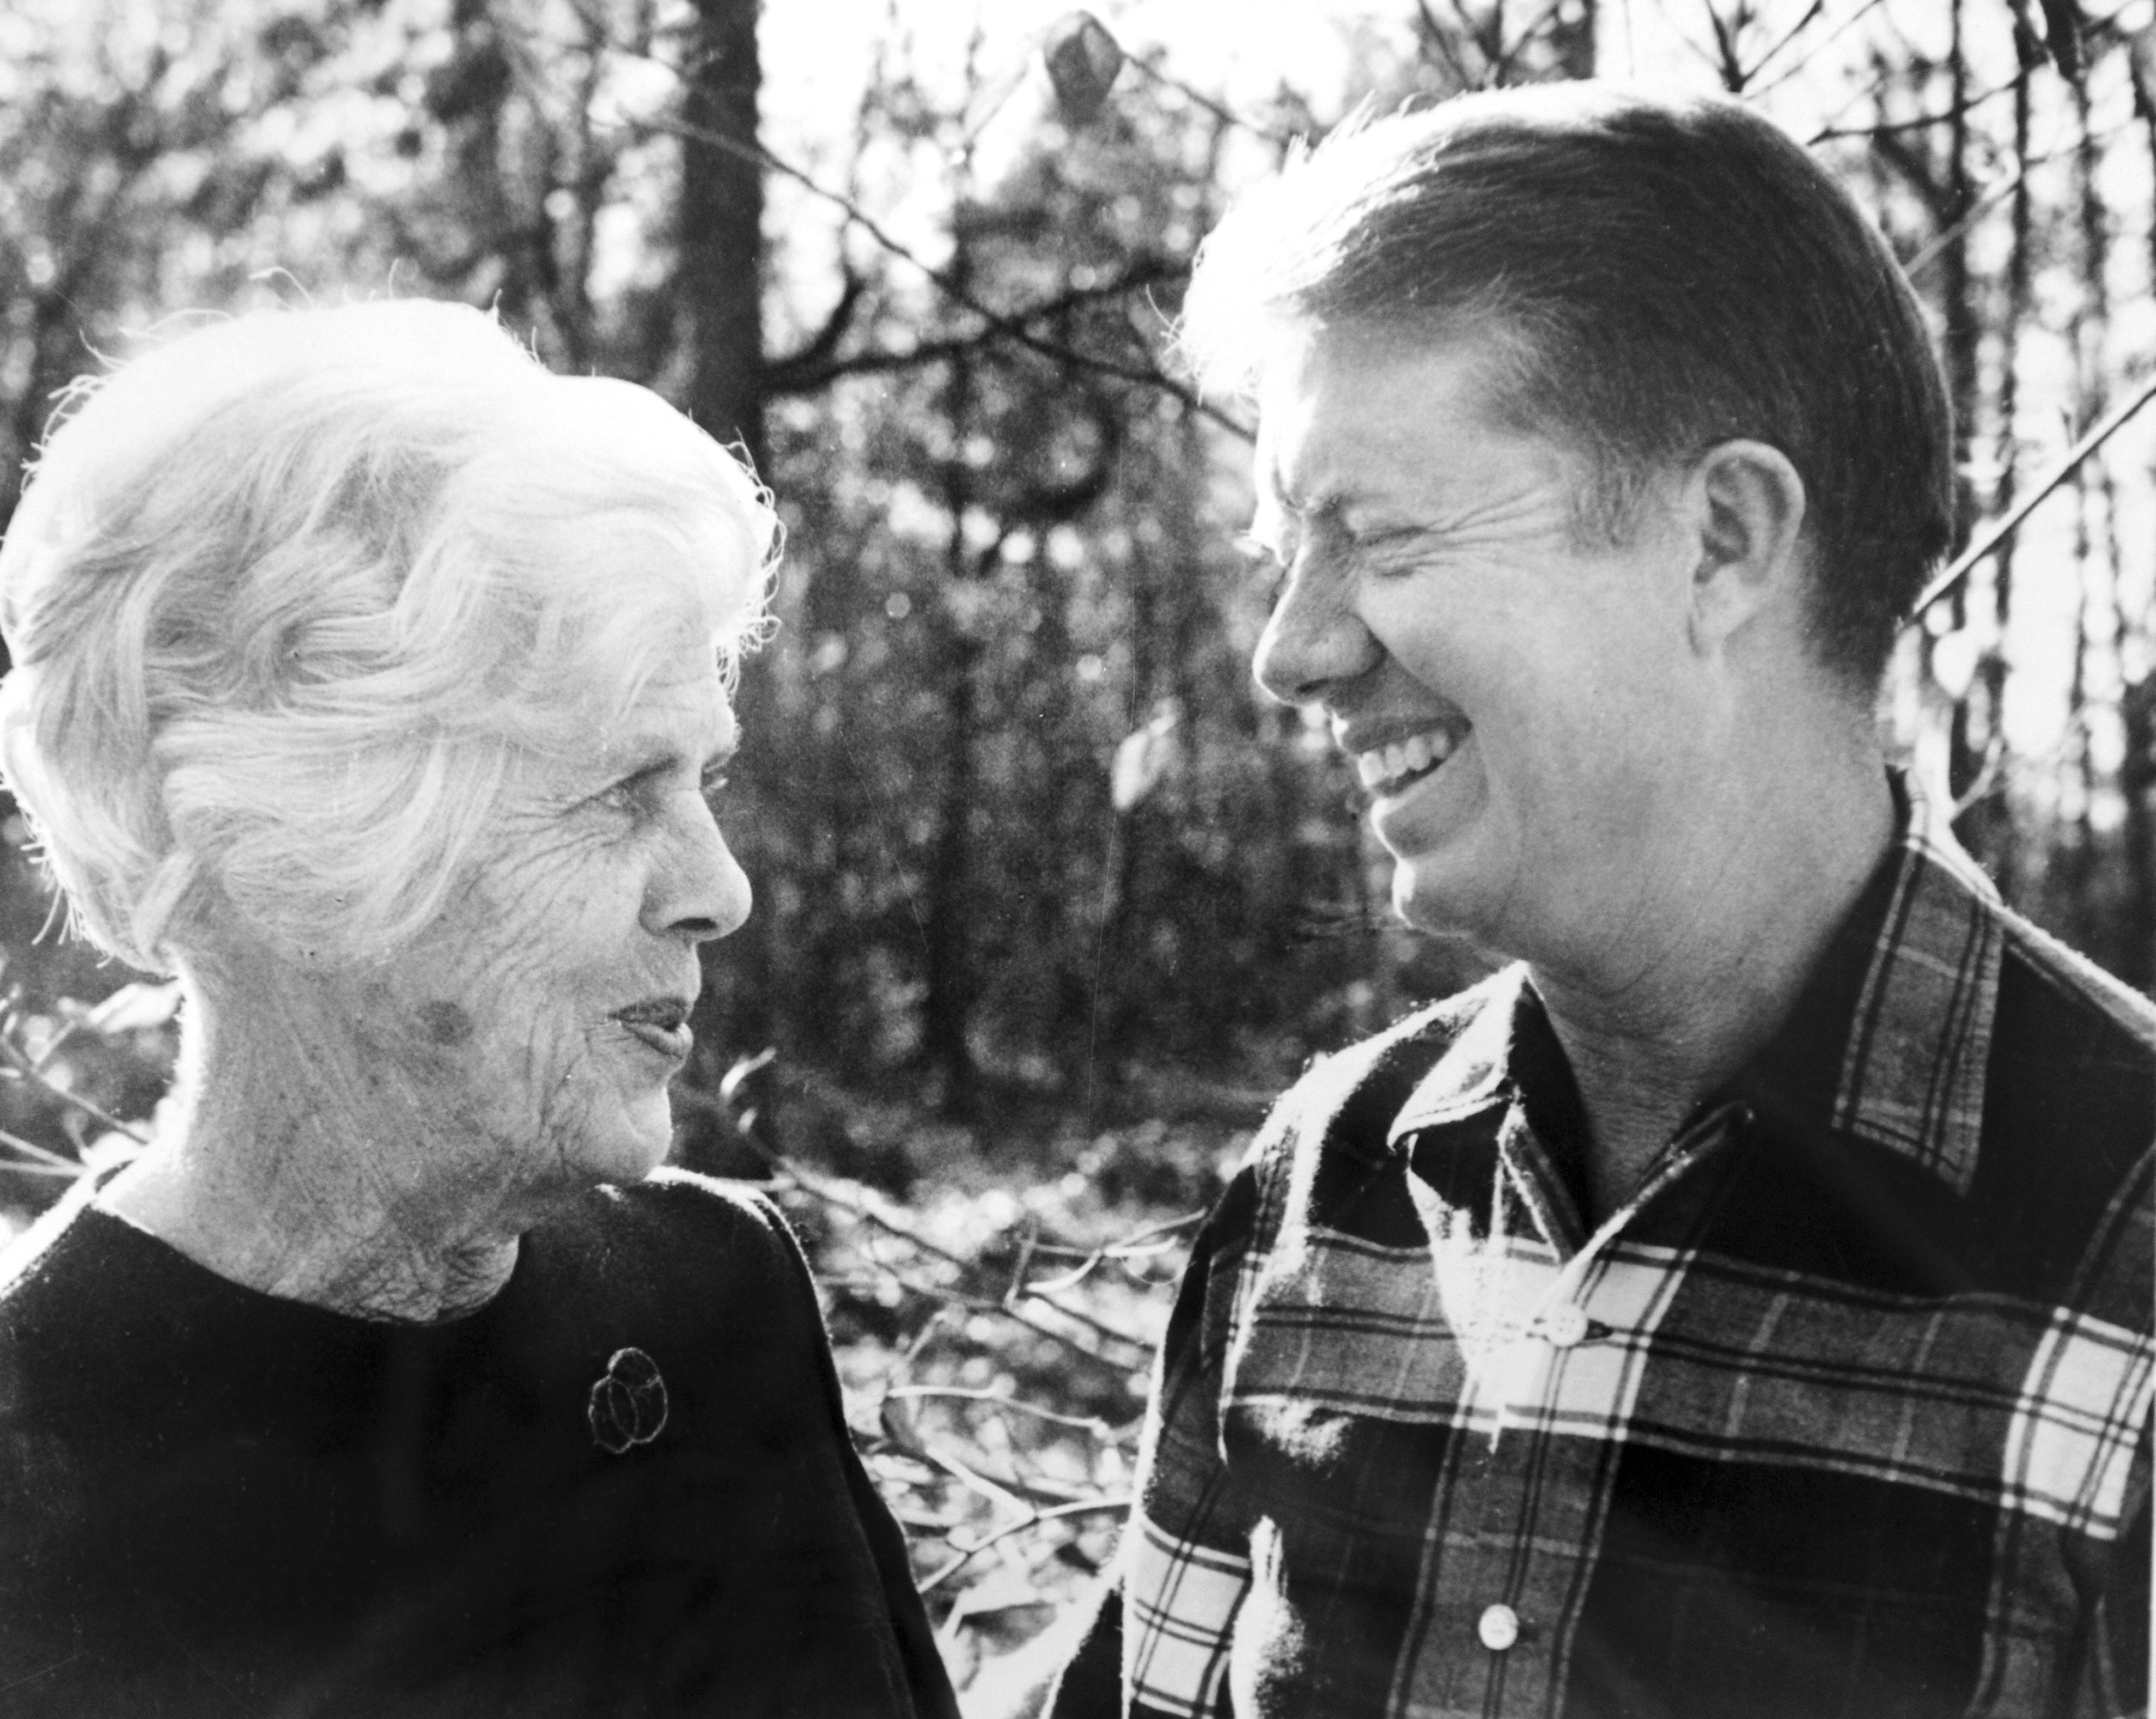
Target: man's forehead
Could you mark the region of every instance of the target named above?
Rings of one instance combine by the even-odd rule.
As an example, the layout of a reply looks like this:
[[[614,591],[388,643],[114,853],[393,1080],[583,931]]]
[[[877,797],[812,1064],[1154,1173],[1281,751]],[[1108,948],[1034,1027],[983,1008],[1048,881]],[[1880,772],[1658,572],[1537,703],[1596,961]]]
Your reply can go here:
[[[1500,326],[1479,322],[1399,327],[1362,325],[1309,330],[1272,345],[1257,379],[1259,418],[1254,464],[1257,520],[1271,524],[1286,517],[1304,523],[1342,517],[1377,498],[1372,486],[1380,469],[1399,476],[1419,470],[1435,480],[1449,462],[1437,456],[1453,451],[1473,454],[1496,435],[1515,434],[1496,405],[1512,350],[1512,336]]]

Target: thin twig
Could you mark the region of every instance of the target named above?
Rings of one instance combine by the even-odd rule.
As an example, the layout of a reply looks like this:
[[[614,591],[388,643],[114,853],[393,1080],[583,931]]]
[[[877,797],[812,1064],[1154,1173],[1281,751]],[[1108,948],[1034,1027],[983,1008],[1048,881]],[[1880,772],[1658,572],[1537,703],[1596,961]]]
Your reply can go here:
[[[1037,1502],[1023,1496],[1019,1491],[982,1475],[960,1459],[934,1449],[924,1441],[915,1441],[915,1452],[957,1480],[966,1489],[990,1501],[1024,1513],[1038,1509]]]
[[[2003,733],[1994,731],[1989,741],[1979,773],[1967,791],[1953,803],[1948,822],[1957,823],[1970,809],[1996,790],[2005,772],[2005,752]]]
[[[63,1173],[78,1177],[85,1173],[87,1167],[79,1161],[67,1157],[7,1131],[0,1131],[0,1144],[27,1154],[49,1173]],[[28,1166],[9,1166],[27,1170]]]
[[[1989,526],[1921,593],[1904,624],[1913,624],[1929,608],[1953,590],[1979,563],[1995,552],[2039,505],[2071,476],[2079,466],[2156,396],[2156,372],[2153,372],[2130,396],[2102,418],[2068,450],[2057,466],[2000,518]]]
[[[1493,81],[1502,85],[1517,63],[1522,54],[1555,21],[1565,5],[1567,0],[1551,0],[1543,11],[1527,25],[1493,67]]]
[[[1292,142],[1295,134],[1276,131],[1243,117],[1189,84],[1160,69],[1141,54],[1130,54],[1125,60],[1141,74],[1180,95],[1228,126],[1247,131],[1277,146]]]
[[[978,349],[982,338],[975,333],[931,340],[918,340],[902,348],[871,348],[849,355],[814,357],[792,355],[779,357],[766,367],[761,382],[767,393],[775,394],[809,393],[841,377],[883,373],[937,362]],[[1073,289],[1005,312],[1013,321],[1029,324],[1059,316],[1090,304],[1125,296],[1187,275],[1188,268],[1159,259],[1145,259],[1112,280],[1096,286]]]
[[[1055,1521],[1080,1515],[1127,1510],[1132,1501],[1128,1496],[1073,1502],[1031,1512],[1018,1520],[1002,1525],[978,1540],[962,1548],[955,1557],[921,1583],[919,1591],[925,1593],[937,1588],[981,1552],[1015,1535]]]
[[[909,1225],[881,1212],[868,1201],[851,1198],[746,1132],[739,1137],[751,1151],[814,1198],[881,1229],[920,1250],[970,1274],[979,1271],[981,1264],[932,1241]],[[974,1310],[1000,1312],[1034,1331],[1074,1347],[1107,1366],[1115,1364],[1096,1351],[1032,1317],[1009,1302],[919,1284],[893,1273],[905,1286]],[[1146,1356],[1152,1352],[1152,1343],[1030,1288],[1023,1294],[1056,1313]],[[675,1097],[692,1107],[724,1117],[732,1115],[725,1103],[689,1087],[676,1088]]]
[[[1436,18],[1427,0],[1415,0],[1423,28],[1422,37],[1442,55],[1459,88],[1464,91],[1479,89],[1481,81],[1472,77],[1452,47],[1449,38]]]
[[[1825,0],[1812,0],[1812,3],[1795,24],[1763,53],[1743,74],[1747,85],[1792,42],[1820,16],[1824,9]]]
[[[1039,1224],[1037,1218],[1029,1218],[1023,1236],[1004,1299],[1006,1305],[1014,1305],[1018,1299],[1028,1293],[1027,1276],[1039,1237]]]
[[[885,1395],[914,1399],[947,1399],[981,1403],[997,1408],[1020,1412],[1043,1420],[1089,1433],[1103,1442],[1115,1442],[1116,1433],[1103,1419],[1071,1415],[1022,1399],[983,1388],[952,1386],[901,1385],[887,1388]]]
[[[1904,273],[1914,279],[1938,259],[1954,242],[1972,229],[1981,218],[2011,195],[2033,169],[2075,153],[2084,146],[2078,137],[2074,142],[2026,157],[2015,169],[1989,188],[1958,221],[1935,236],[1903,265]],[[2129,121],[2092,135],[2088,142],[2104,143],[2135,122]]]
[[[2016,90],[2031,74],[2025,69],[2013,79],[1939,112],[1924,115],[1905,121],[1886,122],[1864,127],[1827,127],[1807,138],[1807,146],[1814,146],[1824,141],[1843,139],[1870,139],[1946,125],[1974,110]]]
[[[21,1079],[57,1101],[76,1109],[110,1129],[145,1147],[151,1143],[149,1138],[132,1126],[119,1120],[90,1101],[57,1085],[41,1074],[8,1035],[0,1033],[0,1054]]]
[[[1806,51],[1804,54],[1763,85],[1749,85],[1745,92],[1746,100],[1757,100],[1799,75],[1816,59],[1863,18],[1881,3],[1883,0],[1865,0],[1859,7]],[[1760,68],[1754,67],[1754,76]]]
[[[86,1024],[86,1017],[78,1017],[66,1021],[31,1063],[31,1067],[40,1074],[54,1061],[62,1049],[71,1042]]]
[[[1245,440],[1255,440],[1255,431],[1157,368],[1136,368],[1036,335],[1018,321],[991,306],[945,271],[917,254],[849,198],[821,185],[809,175],[757,145],[747,145],[716,131],[671,118],[654,117],[641,122],[650,129],[721,151],[795,182],[814,196],[835,207],[884,249],[921,272],[945,295],[980,317],[995,334],[1040,355],[1116,380],[1158,390]]]
[[[1066,1332],[1060,1331],[1020,1309],[997,1299],[928,1284],[894,1271],[888,1274],[908,1291],[967,1311],[1001,1316],[1089,1357],[1102,1366],[1122,1372],[1130,1363],[1118,1362]],[[1039,1298],[1048,1309],[1086,1326],[1144,1356],[1151,1354],[1152,1346],[1055,1301]]]
[[[1201,1222],[1207,1214],[1203,1208],[1178,1217],[1149,1224],[1116,1241],[1091,1249],[1045,1242],[1038,1243],[1034,1251],[1041,1256],[1079,1259],[1147,1256],[1173,1244],[1173,1234]]]

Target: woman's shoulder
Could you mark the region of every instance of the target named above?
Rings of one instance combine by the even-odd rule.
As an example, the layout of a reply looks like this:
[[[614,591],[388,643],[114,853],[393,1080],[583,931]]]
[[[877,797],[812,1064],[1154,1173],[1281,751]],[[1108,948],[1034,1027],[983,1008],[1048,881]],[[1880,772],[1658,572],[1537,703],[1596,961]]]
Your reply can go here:
[[[706,1306],[738,1296],[816,1305],[802,1250],[776,1204],[758,1189],[669,1167],[638,1183],[602,1185],[526,1236],[552,1274],[564,1270],[575,1278],[687,1296]]]
[[[741,1245],[760,1247],[791,1255],[799,1251],[792,1233],[777,1204],[759,1188],[672,1167],[664,1167],[640,1183],[605,1185],[596,1190],[586,1208],[593,1219],[608,1227],[701,1233]]]

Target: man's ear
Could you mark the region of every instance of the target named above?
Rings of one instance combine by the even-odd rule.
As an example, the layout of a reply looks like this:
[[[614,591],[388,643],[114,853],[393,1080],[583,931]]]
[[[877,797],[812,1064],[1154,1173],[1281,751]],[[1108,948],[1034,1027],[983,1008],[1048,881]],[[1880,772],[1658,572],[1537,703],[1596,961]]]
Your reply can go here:
[[[1805,575],[1801,537],[1807,504],[1804,482],[1790,460],[1778,449],[1757,440],[1735,439],[1714,445],[1694,464],[1685,485],[1686,511],[1697,530],[1699,553],[1691,590],[1690,628],[1694,649],[1712,653],[1762,609],[1796,595],[1797,582]]]

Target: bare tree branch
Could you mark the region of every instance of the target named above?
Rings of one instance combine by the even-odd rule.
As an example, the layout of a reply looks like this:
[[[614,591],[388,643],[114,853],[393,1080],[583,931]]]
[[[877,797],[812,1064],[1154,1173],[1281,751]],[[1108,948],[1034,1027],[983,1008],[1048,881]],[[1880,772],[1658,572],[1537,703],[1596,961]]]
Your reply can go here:
[[[1825,0],[1812,0],[1812,3],[1795,23],[1771,45],[1744,73],[1747,85],[1788,46],[1814,23],[1823,13]]]
[[[1502,83],[1518,63],[1520,56],[1559,16],[1568,0],[1551,0],[1505,51],[1502,57],[1493,69],[1496,80]]]
[[[1818,56],[1830,48],[1860,21],[1882,3],[1882,0],[1862,0],[1856,9],[1810,48],[1797,60],[1763,84],[1751,85],[1745,92],[1747,99],[1758,99],[1801,74]]]
[[[1078,1501],[1044,1509],[1036,1509],[1019,1519],[1003,1525],[976,1541],[960,1546],[957,1555],[921,1582],[920,1591],[925,1594],[938,1588],[981,1552],[1015,1535],[1047,1523],[1075,1516],[1127,1510],[1133,1501],[1127,1496]]]
[[[74,1110],[140,1145],[149,1145],[149,1138],[135,1126],[117,1118],[88,1100],[60,1086],[39,1072],[8,1034],[0,1030],[0,1055],[10,1066],[3,1072],[33,1086],[50,1099]]]
[[[1142,75],[1176,92],[1226,126],[1246,131],[1279,146],[1292,142],[1296,134],[1276,131],[1239,115],[1213,97],[1209,96],[1189,84],[1167,73],[1143,56],[1132,54],[1125,60]]]
[[[950,299],[975,313],[999,334],[1018,344],[1079,368],[1163,393],[1241,439],[1255,440],[1251,429],[1199,397],[1195,391],[1155,368],[1137,369],[1038,336],[972,293],[947,272],[927,262],[850,199],[820,185],[811,177],[758,146],[752,147],[677,120],[655,119],[644,122],[652,129],[754,160],[839,208],[884,249],[916,269]]]
[[[1926,588],[1911,610],[1907,624],[1912,624],[1932,606],[1954,590],[1977,565],[1994,552],[2042,501],[2069,479],[2079,467],[2156,395],[2156,373],[2153,373],[2130,396],[2106,415],[2071,448],[2058,465],[2005,514],[1979,533],[1967,550]]]
[[[1419,38],[1441,55],[1460,90],[1471,90],[1479,87],[1481,81],[1471,75],[1454,49],[1447,33],[1438,22],[1427,0],[1415,0],[1420,26]]]
[[[1807,147],[1837,139],[1883,139],[1950,123],[1970,111],[2014,91],[2027,80],[2030,69],[2024,69],[2013,79],[1945,110],[1907,120],[1861,127],[1828,127],[1806,139]]]
[[[820,336],[798,352],[767,364],[763,379],[767,391],[773,394],[810,393],[841,377],[891,372],[936,362],[977,349],[1000,331],[990,329],[935,340],[918,341],[903,348],[890,350],[870,349],[841,357],[834,355]],[[1163,258],[1144,258],[1111,280],[1085,288],[1075,288],[1003,313],[1013,322],[1031,324],[1184,276],[1187,267]]]

